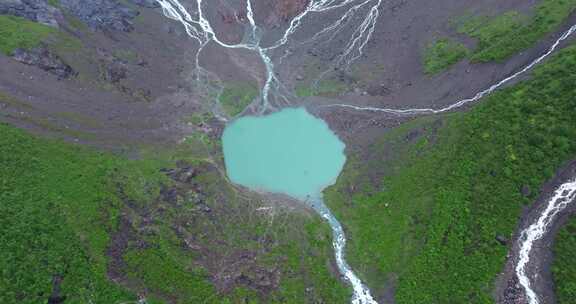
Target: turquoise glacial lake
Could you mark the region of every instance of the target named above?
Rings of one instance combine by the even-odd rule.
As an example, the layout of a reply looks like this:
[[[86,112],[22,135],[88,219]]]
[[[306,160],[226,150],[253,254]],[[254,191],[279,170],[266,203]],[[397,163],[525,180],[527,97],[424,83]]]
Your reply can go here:
[[[322,189],[334,183],[342,169],[346,159],[344,153],[345,145],[329,128],[324,121],[315,117],[302,108],[289,108],[266,116],[248,116],[240,118],[228,125],[224,131],[222,139],[226,170],[231,181],[257,191],[261,191],[286,194],[297,199],[320,198]]]

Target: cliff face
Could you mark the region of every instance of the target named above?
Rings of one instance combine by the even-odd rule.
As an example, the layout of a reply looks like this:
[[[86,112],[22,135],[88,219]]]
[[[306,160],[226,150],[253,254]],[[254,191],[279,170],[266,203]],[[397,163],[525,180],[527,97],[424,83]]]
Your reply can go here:
[[[61,18],[61,13],[59,9],[48,4],[46,0],[0,0],[0,15],[11,15],[25,18],[29,20],[54,27],[58,27],[58,22],[57,20]]]
[[[135,10],[117,1],[111,0],[60,0],[60,4],[63,9],[69,12],[85,23],[93,29],[112,29],[122,31],[132,31],[133,29],[132,21],[139,13]]]
[[[139,11],[115,0],[59,0],[51,4],[46,0],[0,0],[0,14],[11,15],[25,18],[29,20],[56,27],[63,21],[63,13],[70,14],[86,24],[93,29],[129,31],[133,30],[132,20],[139,15]],[[154,0],[129,0],[128,2],[142,7],[155,8],[159,6]]]

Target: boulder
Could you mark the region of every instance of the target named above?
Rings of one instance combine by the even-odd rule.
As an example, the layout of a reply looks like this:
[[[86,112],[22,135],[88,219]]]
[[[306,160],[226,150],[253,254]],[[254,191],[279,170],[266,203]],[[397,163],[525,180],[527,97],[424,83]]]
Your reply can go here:
[[[104,80],[113,84],[117,84],[118,83],[122,80],[127,78],[128,69],[127,69],[126,65],[121,62],[116,60],[112,62],[105,66],[105,69],[103,75]]]
[[[368,86],[367,93],[371,96],[385,96],[390,95],[391,91],[385,84],[382,84],[378,85],[373,85],[369,87]]]
[[[505,237],[501,235],[497,235],[496,237],[496,241],[500,244],[504,246],[506,246],[508,242],[508,239]]]
[[[52,53],[45,47],[39,47],[28,50],[19,48],[14,51],[13,56],[15,60],[25,64],[35,66],[52,74],[56,75],[60,79],[65,79],[77,74],[75,72],[70,66],[64,62],[56,55]]]

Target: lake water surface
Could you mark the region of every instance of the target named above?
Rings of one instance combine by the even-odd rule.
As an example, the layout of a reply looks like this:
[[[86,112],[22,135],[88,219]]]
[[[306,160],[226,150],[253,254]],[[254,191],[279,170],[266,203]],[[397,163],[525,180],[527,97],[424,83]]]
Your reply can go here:
[[[325,187],[334,183],[345,162],[344,145],[340,140],[329,128],[325,122],[311,115],[303,108],[289,108],[273,114],[259,117],[249,116],[241,118],[228,125],[223,134],[223,149],[228,176],[235,183],[257,190],[286,194],[297,199],[305,200],[307,196],[317,198]]]

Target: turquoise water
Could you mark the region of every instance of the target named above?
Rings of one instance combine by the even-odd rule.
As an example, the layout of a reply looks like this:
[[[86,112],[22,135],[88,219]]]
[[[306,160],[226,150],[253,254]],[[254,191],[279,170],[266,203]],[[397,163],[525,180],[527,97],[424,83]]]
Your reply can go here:
[[[334,183],[345,162],[344,145],[323,120],[318,119],[310,114],[303,108],[289,108],[273,114],[259,117],[249,116],[240,118],[227,126],[222,137],[224,155],[227,173],[232,182],[248,187],[254,190],[286,194],[298,199],[304,200],[309,196],[316,198],[320,197],[321,190]]]

